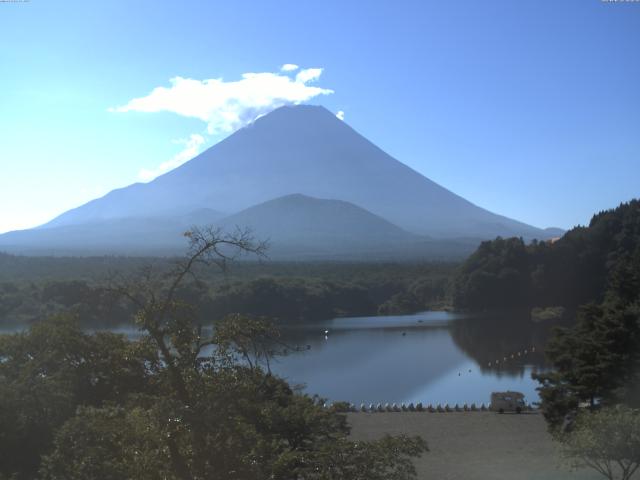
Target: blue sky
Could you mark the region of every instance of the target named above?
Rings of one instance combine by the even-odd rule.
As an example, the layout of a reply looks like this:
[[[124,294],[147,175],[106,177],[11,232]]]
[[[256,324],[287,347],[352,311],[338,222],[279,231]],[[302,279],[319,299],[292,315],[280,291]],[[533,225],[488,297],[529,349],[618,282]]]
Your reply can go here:
[[[287,98],[305,98],[344,115],[346,122],[402,162],[482,207],[539,226],[569,227],[587,222],[593,213],[640,195],[640,3],[593,0],[496,0],[325,2],[276,1],[63,1],[32,0],[26,3],[0,3],[0,205],[0,232],[37,225],[114,188],[152,177],[216,142],[243,123],[247,114],[264,111]],[[232,95],[240,95],[242,110],[216,111],[215,86],[202,81],[216,78]],[[243,73],[265,73],[256,87],[242,82]],[[193,89],[177,95],[175,78],[190,80]],[[149,96],[158,87],[165,87],[170,99]],[[288,73],[279,70],[287,62],[301,67]],[[308,80],[296,84],[295,75],[307,71]],[[287,92],[269,104],[274,90]],[[182,101],[192,102],[180,113]],[[261,103],[253,111],[251,101]]]

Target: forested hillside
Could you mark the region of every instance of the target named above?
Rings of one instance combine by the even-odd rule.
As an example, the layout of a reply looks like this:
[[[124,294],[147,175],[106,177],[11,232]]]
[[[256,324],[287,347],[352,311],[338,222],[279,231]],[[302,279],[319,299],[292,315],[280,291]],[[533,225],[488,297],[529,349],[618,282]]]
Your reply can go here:
[[[563,306],[575,311],[569,318],[574,324],[569,328],[556,328],[544,351],[552,370],[533,375],[539,382],[540,406],[554,434],[565,434],[571,427],[574,417],[578,417],[578,430],[590,417],[583,410],[595,412],[607,407],[618,408],[622,405],[635,408],[640,407],[640,201],[633,200],[616,208],[596,214],[587,227],[574,228],[557,241],[524,243],[522,239],[512,238],[485,242],[459,269],[453,284],[453,303],[460,309],[479,310]],[[566,441],[573,437],[558,437]]]
[[[572,308],[590,302],[599,302],[603,300],[607,289],[615,286],[631,292],[638,290],[640,273],[640,200],[633,200],[614,209],[601,212],[594,216],[587,227],[576,227],[554,242],[534,242],[527,244],[520,238],[498,239],[482,243],[475,253],[466,260],[457,273],[453,288],[453,300],[455,308],[475,310],[502,308],[561,306]]]
[[[398,264],[328,263],[287,263],[266,261],[237,263],[224,274],[206,269],[195,269],[195,277],[184,283],[177,293],[180,300],[194,306],[198,321],[203,322],[219,319],[230,313],[240,313],[267,317],[281,321],[293,321],[331,318],[340,315],[374,315],[378,313],[404,313],[434,308],[444,304],[448,286],[455,264],[441,263]],[[169,270],[175,260],[114,257],[63,258],[32,258],[0,254],[0,327],[14,327],[40,321],[58,313],[74,313],[84,327],[113,327],[130,323],[133,313],[132,306],[108,291],[110,284],[117,280],[137,278],[148,269],[158,273]]]

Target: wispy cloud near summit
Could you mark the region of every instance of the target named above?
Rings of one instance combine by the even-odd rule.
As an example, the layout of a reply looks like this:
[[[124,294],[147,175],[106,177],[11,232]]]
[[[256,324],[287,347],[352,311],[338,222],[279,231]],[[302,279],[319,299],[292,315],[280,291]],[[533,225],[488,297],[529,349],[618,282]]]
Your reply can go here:
[[[155,87],[148,95],[130,100],[127,104],[109,109],[114,112],[127,112],[131,111],[146,112],[172,112],[182,116],[200,119],[207,123],[208,133],[213,134],[229,133],[251,122],[257,117],[285,104],[299,104],[318,96],[332,94],[334,90],[308,85],[320,78],[322,68],[311,68],[299,70],[294,78],[285,73],[293,71],[298,67],[287,63],[283,68],[283,73],[244,73],[240,80],[226,81],[221,78],[200,80],[180,77],[175,77],[170,80],[170,86]]]
[[[149,181],[164,173],[173,169],[181,165],[194,157],[199,153],[201,145],[205,144],[205,138],[198,134],[191,134],[189,138],[187,139],[174,140],[174,143],[184,144],[185,148],[172,158],[162,163],[155,170],[141,169],[138,175],[139,178],[144,181]]]
[[[132,99],[124,105],[108,109],[112,112],[170,112],[186,117],[199,119],[206,123],[206,132],[211,135],[228,134],[250,123],[257,118],[283,105],[304,103],[318,96],[333,94],[333,90],[310,84],[319,81],[323,68],[311,68],[303,69],[293,64],[284,64],[278,73],[269,72],[257,73],[244,73],[239,80],[226,81],[222,78],[199,80],[177,76],[169,80],[170,85],[156,87],[148,95]],[[140,176],[142,180],[150,180],[156,176],[178,166],[198,154],[206,139],[200,135],[194,133],[185,144],[185,149],[153,170],[142,170]]]

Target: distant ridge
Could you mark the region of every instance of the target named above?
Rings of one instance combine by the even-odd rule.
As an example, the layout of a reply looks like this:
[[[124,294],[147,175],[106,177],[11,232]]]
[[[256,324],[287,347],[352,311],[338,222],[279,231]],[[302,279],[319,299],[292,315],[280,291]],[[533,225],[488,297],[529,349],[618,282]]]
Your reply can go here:
[[[51,255],[55,256],[98,255],[172,255],[184,251],[186,244],[183,233],[194,225],[210,225],[220,220],[222,214],[209,209],[200,209],[182,215],[159,217],[135,217],[100,220],[78,224],[65,225],[10,232],[0,236],[0,251],[29,255]]]
[[[387,221],[351,203],[341,200],[319,199],[300,194],[289,194],[249,208],[221,220],[219,224],[227,227],[237,225],[250,227],[258,235],[267,236],[294,242],[306,240],[316,243],[327,239],[360,243],[364,241],[387,241],[414,240],[419,237],[407,232]]]
[[[403,245],[420,241],[420,237],[405,231],[385,220],[351,203],[340,200],[318,199],[300,194],[290,194],[249,208],[221,220],[218,224],[228,230],[237,227],[250,227],[256,237],[269,240],[271,250],[280,253],[293,250],[300,252],[305,251],[311,254],[354,253],[376,250],[392,250]]]

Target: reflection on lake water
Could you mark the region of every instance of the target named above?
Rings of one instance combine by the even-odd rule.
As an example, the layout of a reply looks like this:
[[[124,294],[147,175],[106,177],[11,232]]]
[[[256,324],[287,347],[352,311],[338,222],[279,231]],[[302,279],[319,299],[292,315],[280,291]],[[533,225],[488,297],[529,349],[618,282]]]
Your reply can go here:
[[[514,316],[467,316],[444,312],[424,312],[419,314],[399,316],[338,318],[327,321],[292,325],[280,325],[284,342],[300,349],[272,360],[271,370],[295,385],[304,385],[306,394],[318,395],[331,401],[347,401],[355,404],[416,402],[431,403],[489,403],[491,391],[514,390],[524,393],[528,402],[537,402],[536,382],[531,379],[531,372],[545,368],[542,352],[551,326],[535,324],[528,319]],[[141,333],[132,328],[114,329],[135,340]]]
[[[537,401],[536,383],[531,378],[531,372],[544,368],[542,352],[549,329],[519,319],[494,317],[490,318],[469,317],[443,312],[425,312],[413,315],[380,317],[341,318],[319,323],[283,327],[284,340],[292,345],[299,345],[301,351],[277,359],[272,365],[272,370],[293,384],[305,384],[307,393],[316,394],[334,401],[345,400],[356,404],[386,402],[461,403],[488,403],[491,391],[514,390],[523,392],[529,402]]]

